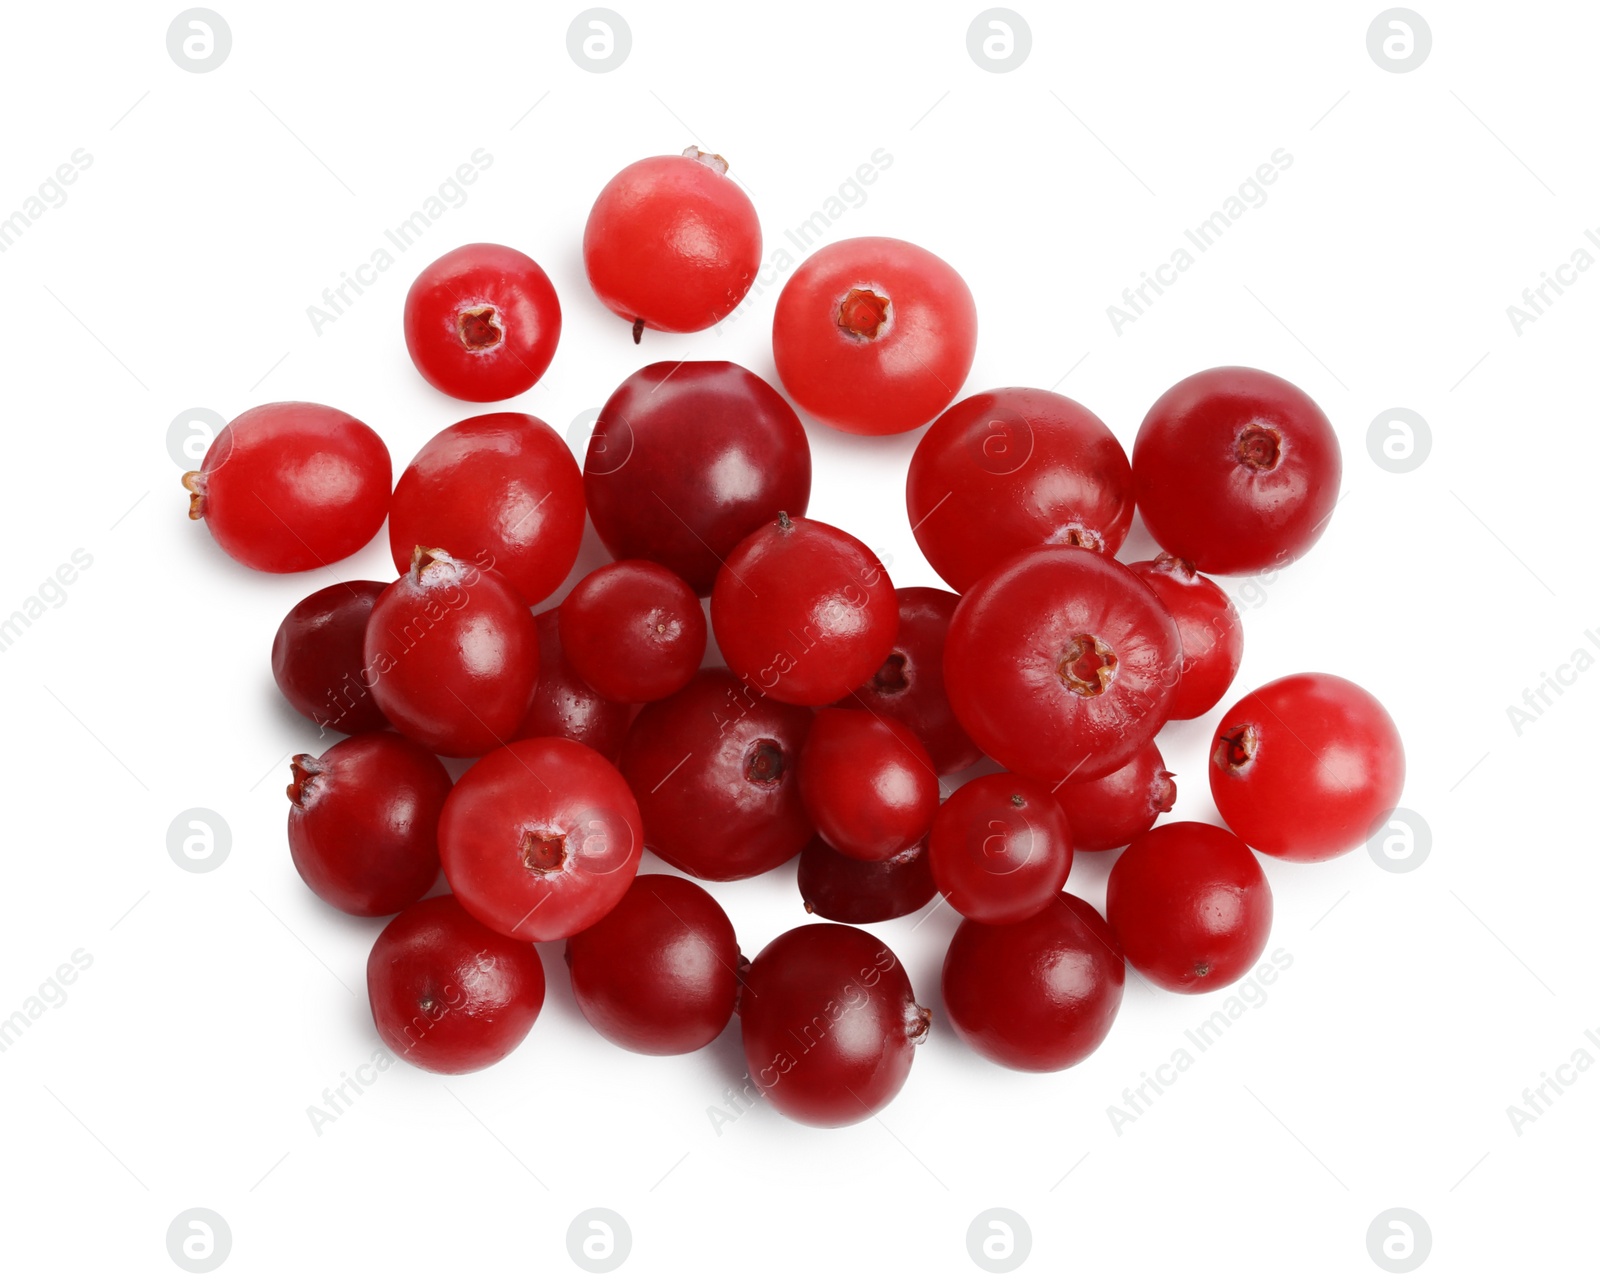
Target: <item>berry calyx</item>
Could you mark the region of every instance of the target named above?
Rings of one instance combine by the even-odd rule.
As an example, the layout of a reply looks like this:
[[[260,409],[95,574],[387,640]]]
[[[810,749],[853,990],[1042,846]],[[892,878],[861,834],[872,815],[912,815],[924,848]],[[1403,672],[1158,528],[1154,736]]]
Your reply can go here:
[[[1259,734],[1255,726],[1247,724],[1231,727],[1219,735],[1211,760],[1217,767],[1235,773],[1242,771],[1253,759],[1257,750]]]
[[[770,740],[760,740],[747,757],[745,773],[747,780],[753,783],[771,783],[781,778],[786,767],[781,746]]]
[[[1240,433],[1236,445],[1237,457],[1242,464],[1255,471],[1270,471],[1278,465],[1281,451],[1281,436],[1277,430],[1252,423]]]
[[[504,340],[498,312],[492,305],[486,305],[464,308],[458,315],[458,332],[462,343],[469,351],[487,351],[498,347]]]
[[[1110,682],[1118,663],[1116,654],[1103,641],[1089,634],[1081,634],[1073,638],[1063,653],[1058,665],[1058,674],[1062,682],[1075,694],[1085,697],[1094,697],[1103,694]]]
[[[204,515],[205,486],[203,474],[198,471],[188,471],[181,476],[181,484],[191,495],[188,514],[190,520],[201,520]]]
[[[840,303],[837,322],[841,330],[858,339],[868,340],[877,338],[889,321],[891,304],[888,298],[876,293],[869,287],[856,287],[849,290]]]

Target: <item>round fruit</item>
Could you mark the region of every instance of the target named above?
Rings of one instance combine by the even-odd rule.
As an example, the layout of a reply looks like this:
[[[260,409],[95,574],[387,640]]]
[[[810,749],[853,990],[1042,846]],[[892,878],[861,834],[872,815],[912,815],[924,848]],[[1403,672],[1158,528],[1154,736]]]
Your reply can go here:
[[[799,788],[806,809],[822,838],[843,854],[864,860],[887,860],[904,851],[928,833],[940,804],[938,776],[925,749],[904,726],[864,710],[825,708],[818,711],[799,760]]]
[[[706,649],[707,627],[699,599],[687,583],[667,568],[649,561],[629,560],[609,563],[588,574],[571,591],[558,609],[562,644],[572,666],[585,681],[607,699],[622,703],[643,703],[662,699],[683,688],[698,670]]]
[[[348,581],[318,590],[300,601],[284,618],[274,638],[271,655],[272,674],[282,694],[294,709],[326,730],[349,734],[378,729],[386,724],[363,676],[363,643],[367,622],[376,601],[389,584],[376,581]]]
[[[910,914],[928,904],[936,894],[925,840],[888,860],[864,861],[841,854],[819,837],[812,840],[802,852],[797,867],[798,886],[806,912],[837,922],[855,924],[877,923]]]
[[[1071,778],[1062,783],[1053,794],[1068,818],[1077,850],[1102,851],[1124,846],[1151,828],[1159,816],[1171,810],[1177,797],[1173,774],[1167,771],[1159,749],[1153,740],[1143,745],[1128,763],[1105,776],[1090,780]]]
[[[940,809],[929,837],[929,856],[935,883],[952,907],[965,918],[990,924],[1014,923],[1045,909],[1065,884],[1073,862],[1073,837],[1065,814],[1045,785],[1018,775],[1001,773],[978,777],[960,787]]]
[[[1242,662],[1243,622],[1228,595],[1213,581],[1198,573],[1193,566],[1165,553],[1153,561],[1132,562],[1129,566],[1156,594],[1178,625],[1182,652],[1182,669],[1177,681],[1170,718],[1177,721],[1204,715],[1225,695]]]
[[[554,736],[581,742],[615,763],[634,713],[630,705],[605,700],[573,670],[561,646],[558,611],[552,609],[535,616],[539,651],[539,673],[529,708],[516,733],[516,740]]]

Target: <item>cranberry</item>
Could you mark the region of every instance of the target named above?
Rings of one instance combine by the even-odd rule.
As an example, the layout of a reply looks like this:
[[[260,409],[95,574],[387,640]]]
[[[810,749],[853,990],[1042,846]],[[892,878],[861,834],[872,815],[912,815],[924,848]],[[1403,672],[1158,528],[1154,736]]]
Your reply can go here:
[[[711,601],[711,623],[724,658],[737,675],[771,697],[785,702],[816,706],[836,702],[875,673],[891,651],[899,624],[893,585],[876,555],[856,538],[828,524],[780,513],[778,520],[752,533],[732,552],[718,575]]]
[[[1015,923],[1044,909],[1064,886],[1073,862],[1073,838],[1066,815],[1045,785],[1011,773],[980,776],[961,786],[940,809],[929,837],[929,856],[935,883],[952,907],[965,918],[989,924]]]
[[[376,701],[395,727],[428,749],[445,756],[474,757],[490,751],[512,736],[527,711],[538,672],[537,632],[530,612],[511,584],[493,570],[481,570],[438,549],[417,548],[410,570],[381,594],[370,616],[364,641],[365,670]]]
[[[1315,544],[1338,499],[1342,465],[1337,437],[1322,410],[1300,388],[1270,373],[1244,367],[1219,367],[1183,379],[1160,397],[1146,415],[1136,438],[1132,459],[1136,499],[1150,533],[1165,550],[1211,574],[1253,574],[1294,561]]]
[[[936,573],[961,593],[1004,558],[1042,543],[1065,544],[1115,554],[1129,532],[1134,510],[1131,470],[1124,449],[1101,420],[1081,404],[1055,393],[1027,388],[1004,388],[968,397],[944,412],[924,435],[913,454],[906,483],[907,507],[916,541]]]
[[[915,1046],[926,1037],[931,1013],[916,1003],[908,977],[896,956],[879,939],[851,925],[809,924],[788,931],[771,942],[752,962],[739,1006],[744,1050],[751,1079],[780,1113],[813,1126],[841,1126],[861,1121],[876,1113],[897,1095],[910,1071]]]
[[[437,837],[438,818],[451,787],[450,775],[434,755],[389,731],[360,733],[333,746],[319,757],[299,753],[293,758],[288,835],[291,857],[304,882],[324,901],[348,913],[367,917],[395,914],[428,893],[440,872]]]
[[[189,517],[205,520],[214,539],[231,558],[253,569],[277,573],[303,571],[341,560],[362,548],[378,533],[389,507],[391,461],[384,443],[367,425],[338,410],[309,402],[284,402],[259,406],[236,417],[214,438],[198,470],[183,474],[182,483],[190,493]]]
[[[866,711],[828,708],[819,710],[799,759],[799,788],[806,809],[821,836],[840,853],[862,860],[889,860],[927,834],[939,807],[939,778],[925,749],[904,726]]]
[[[1045,780],[1088,779],[1107,774],[1129,761],[1165,720],[1173,697],[1172,677],[1181,664],[1179,634],[1171,616],[1138,577],[1111,558],[1073,547],[1045,546],[1005,561],[964,595],[951,624],[945,656],[945,676],[951,704],[965,729],[986,753],[1011,771]]]
[[[583,482],[595,530],[614,558],[656,560],[686,579],[700,597],[710,594],[720,565],[742,539],[783,511],[798,517],[807,510],[812,474],[809,444],[798,416],[778,392],[752,372],[730,362],[684,362],[647,365],[624,381],[603,406],[587,448]]]
[[[592,289],[609,310],[633,323],[635,343],[644,328],[670,332],[700,331],[722,320],[740,304],[760,268],[762,241],[758,217],[750,200],[727,174],[729,164],[721,157],[690,146],[679,156],[654,156],[627,166],[605,185],[590,212],[583,235],[584,264]]]
[[[526,391],[542,377],[554,356],[561,330],[561,308],[548,276],[533,259],[515,249],[492,243],[474,243],[450,251],[426,267],[411,286],[404,303],[404,340],[417,371],[441,393],[463,400],[481,402],[504,400]]]
[[[1171,810],[1177,796],[1172,774],[1166,770],[1160,750],[1153,740],[1145,743],[1127,764],[1108,774],[1088,781],[1075,776],[1063,782],[1052,794],[1067,816],[1077,850],[1100,851],[1121,847],[1151,828],[1159,816]]]
[[[659,874],[639,876],[608,915],[568,940],[565,953],[576,1003],[590,1024],[611,1041],[634,1052],[661,1055],[691,1052],[715,1040],[732,1017],[738,992],[741,957],[730,920],[710,893],[684,878]]]
[[[574,671],[561,646],[558,611],[553,609],[535,616],[539,651],[539,672],[532,700],[515,737],[521,739],[557,736],[583,743],[613,762],[618,758],[633,714],[633,707],[604,699]]]
[[[703,670],[681,692],[641,710],[626,738],[620,766],[639,803],[648,847],[669,864],[693,876],[714,882],[747,878],[776,868],[793,857],[815,832],[800,798],[795,767],[813,719],[812,711],[763,698],[723,668]]]
[[[295,710],[324,729],[348,734],[377,729],[385,725],[385,719],[362,678],[364,633],[374,603],[388,584],[375,581],[351,581],[322,588],[303,599],[285,616],[273,640],[271,660],[273,674],[280,691]]]
[[[1131,563],[1129,567],[1156,593],[1178,626],[1182,652],[1182,664],[1169,717],[1174,720],[1195,718],[1210,710],[1225,694],[1241,665],[1243,646],[1243,622],[1229,597],[1216,583],[1196,571],[1192,565],[1166,553],[1154,560]]]
[[[909,242],[883,237],[864,237],[835,242],[813,253],[786,283],[777,302],[773,324],[773,354],[781,383],[800,407],[834,428],[866,436],[906,432],[930,421],[951,402],[968,375],[976,348],[977,320],[972,294],[958,273],[942,259]]]
[[[543,1005],[546,978],[535,947],[500,936],[476,920],[450,895],[426,899],[401,912],[378,936],[368,960],[367,979],[372,1014],[382,1041],[403,1060],[434,1073],[470,1073],[500,1061],[518,1046],[530,1031]]]
[[[1082,1061],[1102,1044],[1119,1010],[1125,983],[1125,963],[1109,927],[1091,905],[1062,891],[1035,915],[1018,922],[995,926],[969,920],[958,925],[947,951],[942,974],[942,992],[949,1019],[962,1039],[987,1058],[1012,1069],[1036,1072],[1058,1071]]]
[[[577,559],[584,527],[584,501],[581,476],[565,443],[546,423],[530,415],[503,412],[470,417],[443,430],[424,445],[399,479],[390,516],[390,545],[396,568],[404,573],[417,546],[450,548],[457,556],[505,576],[529,605],[536,605],[560,586]]]
[[[1107,888],[1107,915],[1130,965],[1157,985],[1175,991],[1203,994],[1226,986],[1245,976],[1265,948],[1272,920],[1272,894],[1258,860],[1241,839],[1211,824],[1187,821],[1162,825],[1136,838],[1113,865]]]
[[[903,916],[924,907],[936,894],[925,839],[888,860],[865,861],[841,854],[817,836],[804,848],[797,866],[797,883],[806,911],[836,922],[856,924],[876,923]]]
[[[451,889],[468,911],[498,932],[518,939],[544,941],[567,938],[594,924],[618,903],[634,878],[642,856],[642,823],[632,795],[617,769],[590,748],[569,740],[552,737],[514,742],[486,756],[463,775],[447,800],[439,825],[440,858]]]
[[[1399,800],[1405,777],[1404,751],[1396,725],[1381,704],[1359,685],[1329,674],[1303,673],[1278,679],[1245,696],[1224,715],[1213,741],[1210,774],[1211,791],[1224,822],[1257,851],[1295,861],[1322,861],[1361,845],[1381,827]]]
[[[562,643],[570,664],[602,697],[621,703],[643,703],[662,699],[683,688],[698,670],[706,650],[707,626],[699,599],[687,583],[667,568],[641,559],[613,562],[590,573],[573,588],[558,610]]]

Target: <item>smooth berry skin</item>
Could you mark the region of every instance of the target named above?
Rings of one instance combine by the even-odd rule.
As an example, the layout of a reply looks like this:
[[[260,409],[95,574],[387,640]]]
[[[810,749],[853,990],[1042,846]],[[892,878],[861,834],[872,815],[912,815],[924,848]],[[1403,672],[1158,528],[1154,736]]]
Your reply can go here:
[[[745,537],[784,511],[794,518],[806,513],[813,472],[809,443],[798,416],[778,392],[756,374],[728,361],[687,361],[650,364],[624,380],[603,406],[589,441],[584,464],[584,487],[595,530],[614,558],[655,560],[684,578],[701,598],[710,594],[722,562]]]
[[[1067,816],[1076,848],[1081,851],[1104,851],[1125,846],[1154,825],[1159,816],[1170,811],[1176,800],[1174,777],[1166,768],[1160,751],[1153,739],[1142,746],[1128,763],[1107,775],[1091,780],[1067,779],[1052,794]]]
[[[1048,545],[1004,561],[962,598],[951,625],[945,655],[946,684],[953,710],[978,747],[1009,770],[1054,784],[1066,779],[1092,779],[1123,766],[1167,719],[1182,658],[1177,627],[1154,593],[1134,574],[1108,556],[1070,547]]]
[[[977,342],[977,311],[968,285],[946,261],[913,244],[892,238],[866,237],[841,240],[816,251],[800,265],[779,295],[773,322],[773,353],[780,380],[791,398],[804,410],[833,428],[862,436],[904,433],[929,422],[951,403],[969,373]]]
[[[789,861],[815,834],[799,793],[797,765],[814,716],[810,710],[763,698],[724,669],[714,668],[701,671],[680,693],[641,709],[626,738],[619,766],[640,805],[647,847],[676,869],[707,881],[729,881],[757,876]]]
[[[1073,835],[1066,815],[1047,786],[1009,772],[977,777],[957,789],[940,809],[929,836],[929,857],[935,885],[954,909],[966,919],[996,925],[1020,921],[1044,909],[1064,886],[1073,862]]]
[[[569,662],[581,678],[608,700],[626,704],[659,701],[683,688],[698,670],[706,650],[707,626],[701,604],[693,589],[680,577],[664,567],[648,561],[628,560],[603,565],[576,584],[559,608],[561,641]]]
[[[583,235],[583,258],[590,285],[605,307],[635,325],[635,343],[642,328],[675,333],[702,331],[726,317],[743,299],[760,268],[762,241],[758,217],[751,201],[728,175],[724,159],[690,146],[682,155],[652,157],[627,166],[605,185],[590,212]]]
[[[309,888],[328,904],[356,916],[382,916],[396,913],[422,898],[433,887],[440,870],[437,836],[438,820],[452,783],[448,772],[432,754],[391,731],[360,733],[332,746],[319,757],[301,753],[293,758],[287,840],[295,867]]]
[[[392,472],[389,452],[373,429],[342,411],[310,402],[283,402],[259,406],[238,416],[214,438],[198,469],[182,476],[190,496],[189,518],[205,521],[215,541],[230,557],[253,570],[288,573],[318,568],[354,554],[374,538],[388,513]]]
[[[446,253],[423,270],[411,286],[404,304],[405,345],[417,370],[435,389],[460,400],[483,402],[503,400],[527,391],[542,377],[554,356],[561,330],[561,311],[557,294],[547,275],[533,259],[515,249],[492,243],[471,243]]]
[[[522,941],[548,941],[568,938],[599,921],[618,903],[635,877],[642,855],[642,824],[635,800],[616,768],[592,749],[564,738],[546,738],[514,742],[481,759],[461,777],[447,800],[439,824],[440,859],[449,886],[465,908],[492,929]]]
[[[877,672],[892,649],[898,629],[898,607],[892,582],[876,555],[855,537],[822,522],[780,514],[779,519],[757,530],[737,546],[720,571],[711,598],[711,625],[725,661],[738,677],[772,699],[815,707],[838,701]]]
[[[1130,965],[1158,986],[1180,993],[1206,993],[1230,985],[1248,973],[1265,948],[1272,920],[1272,893],[1258,860],[1242,840],[1220,827],[1186,820],[1157,827],[1135,839],[1113,865],[1107,887],[1107,917]]]
[[[905,726],[866,711],[828,708],[819,710],[799,759],[800,796],[820,836],[838,851],[859,860],[889,860],[927,835],[940,804],[938,775],[925,749]]]
[[[1246,575],[1281,567],[1303,555],[1318,539],[1338,499],[1342,465],[1338,440],[1324,412],[1300,388],[1274,375],[1246,367],[1218,367],[1183,379],[1155,401],[1140,427],[1132,455],[1135,496],[1149,532],[1165,550],[1209,574]]]
[[[909,979],[899,960],[879,939],[853,926],[821,923],[796,927],[773,940],[751,963],[739,1005],[743,1045],[750,1075],[770,1103],[784,1116],[815,1127],[838,1127],[860,1122],[878,1112],[898,1094],[910,1071],[914,1049],[926,1036],[931,1013],[916,1003]]]
[[[935,588],[912,587],[895,590],[899,621],[895,644],[875,675],[837,703],[840,708],[860,708],[896,720],[908,728],[924,746],[940,776],[956,772],[976,763],[982,755],[956,719],[945,690],[943,660],[948,627],[959,600],[956,594]]]
[[[942,974],[942,992],[948,1017],[961,1038],[984,1057],[1010,1069],[1031,1072],[1055,1072],[1081,1062],[1102,1044],[1120,1008],[1127,969],[1111,930],[1090,904],[1063,891],[1035,914],[1019,922],[994,926],[967,919],[957,927],[947,951]]]
[[[1243,657],[1243,623],[1238,611],[1222,587],[1179,559],[1166,553],[1153,560],[1130,563],[1129,568],[1155,592],[1178,625],[1182,654],[1182,665],[1169,715],[1172,720],[1188,720],[1205,714],[1221,700],[1236,676]]]
[[[543,967],[534,946],[494,933],[466,911],[453,896],[445,895],[424,900],[403,911],[381,931],[368,958],[367,977],[370,1005],[378,1033],[389,1050],[415,1066],[436,1073],[468,1073],[502,1060],[524,1040],[540,1012],[546,991]]]
[[[1225,713],[1213,739],[1210,773],[1211,792],[1224,822],[1254,850],[1291,861],[1310,862],[1333,858],[1363,844],[1380,829],[1400,799],[1405,777],[1404,750],[1397,727],[1381,703],[1359,685],[1328,673],[1302,673],[1276,680],[1248,694]]]
[[[732,1017],[738,995],[740,955],[732,923],[714,898],[698,885],[677,876],[656,874],[637,877],[619,902],[603,919],[568,940],[565,953],[576,1003],[589,1023],[611,1042],[635,1052],[653,1055],[675,1055],[695,1051],[717,1038]]]
[[[481,570],[438,549],[418,548],[411,568],[379,597],[369,619],[364,640],[364,669],[375,680],[372,689],[379,706],[394,727],[432,752],[449,757],[476,757],[492,751],[513,737],[527,710],[538,674],[537,628],[522,598],[507,580],[492,570]]]
[[[417,546],[448,548],[457,556],[503,575],[532,607],[557,590],[576,562],[583,534],[585,509],[581,475],[568,447],[546,423],[530,415],[502,412],[470,417],[443,430],[425,444],[399,478],[390,515],[390,549],[397,570],[406,571]]]
[[[927,839],[887,860],[864,861],[840,853],[817,836],[803,850],[797,865],[797,884],[806,912],[839,923],[865,925],[891,920],[919,910],[930,902],[937,892],[927,854]]]
[[[558,610],[552,609],[535,616],[539,651],[539,673],[530,705],[514,738],[523,739],[557,736],[585,744],[613,763],[618,759],[633,713],[632,706],[605,699],[579,676],[567,659],[561,643]]]
[[[1003,559],[1040,544],[1065,544],[1114,555],[1128,534],[1134,513],[1132,474],[1125,451],[1103,422],[1083,405],[1061,395],[1031,388],[1002,388],[968,397],[945,411],[920,440],[912,457],[906,483],[907,509],[916,541],[936,573],[958,592],[964,592]]]
[[[318,590],[297,603],[284,618],[274,638],[271,655],[272,671],[280,692],[295,710],[325,730],[349,734],[379,729],[387,723],[363,678],[363,640],[374,603],[389,584],[377,581],[347,581]]]

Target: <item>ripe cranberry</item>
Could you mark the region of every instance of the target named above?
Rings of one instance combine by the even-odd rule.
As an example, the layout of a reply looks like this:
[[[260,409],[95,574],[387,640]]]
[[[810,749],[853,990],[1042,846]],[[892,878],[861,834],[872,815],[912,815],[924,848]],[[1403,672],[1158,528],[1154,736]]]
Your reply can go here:
[[[423,446],[397,482],[390,519],[390,545],[396,568],[404,573],[417,546],[450,548],[458,557],[502,574],[532,606],[558,589],[576,561],[583,533],[584,500],[580,473],[565,443],[546,423],[530,415],[496,412],[469,418],[444,429]]]
[[[597,922],[617,904],[633,880],[642,856],[642,823],[633,797],[616,768],[593,750],[570,740],[552,737],[514,742],[483,758],[460,778],[447,801],[439,825],[440,859],[450,887],[466,909],[492,929],[521,940],[547,941],[567,938]]]
[[[800,797],[795,768],[813,718],[812,711],[763,698],[723,668],[703,670],[679,693],[643,708],[629,730],[619,766],[639,803],[648,847],[673,867],[706,881],[745,879],[776,868],[794,856],[815,832]]]
[[[940,809],[929,837],[929,857],[936,886],[958,913],[968,919],[989,924],[1018,922],[1044,909],[1064,886],[1073,862],[1073,838],[1066,815],[1045,785],[1014,774],[1000,773],[978,777],[961,786]]]
[[[639,876],[608,915],[568,940],[565,952],[575,999],[586,1020],[610,1041],[635,1052],[662,1056],[693,1051],[715,1040],[732,1018],[738,991],[741,958],[731,923],[713,896],[685,878],[659,874]]]
[[[1120,1007],[1125,981],[1125,961],[1107,924],[1087,902],[1062,891],[1039,912],[1019,922],[993,926],[967,919],[957,927],[947,952],[942,972],[942,992],[949,1019],[962,1039],[987,1058],[1012,1069],[1036,1072],[1058,1071],[1082,1061],[1102,1044]]]
[[[939,778],[925,749],[904,726],[864,710],[826,708],[819,710],[799,759],[799,786],[803,802],[820,835],[840,853],[862,860],[888,860],[926,835],[939,808]]]
[[[583,743],[615,763],[634,713],[630,705],[605,700],[577,674],[567,659],[560,642],[558,610],[552,609],[535,616],[539,653],[539,672],[531,703],[514,738],[523,739],[557,736]]]
[[[936,573],[962,593],[1002,559],[1042,543],[1063,544],[1114,554],[1128,534],[1134,511],[1131,470],[1124,449],[1101,420],[1081,404],[1051,392],[1027,388],[1003,388],[970,396],[943,412],[920,441],[912,457],[906,485],[908,511],[916,541]]]
[[[877,672],[892,649],[899,624],[893,585],[876,555],[856,538],[830,525],[780,513],[778,519],[753,533],[732,552],[719,573],[711,600],[711,623],[724,658],[736,674],[768,696],[785,702],[815,706],[836,702]]]
[[[377,729],[385,725],[385,719],[362,678],[364,633],[373,605],[388,583],[373,581],[348,581],[318,590],[300,601],[284,618],[273,640],[271,663],[274,678],[282,694],[295,710],[325,729],[350,734]]]
[[[349,914],[381,917],[398,912],[428,893],[440,873],[437,834],[439,816],[452,785],[449,774],[435,756],[390,731],[362,732],[331,747],[319,757],[301,753],[293,758],[287,838],[294,865],[309,888],[325,901]]]
[[[584,680],[605,698],[620,703],[641,703],[660,700],[683,688],[698,670],[705,653],[708,632],[700,601],[688,584],[670,570],[649,561],[629,560],[610,563],[585,576],[571,591],[558,609],[562,643],[570,664]]]
[[[492,570],[481,570],[441,550],[417,548],[411,569],[381,594],[369,619],[364,642],[365,671],[379,706],[395,727],[428,749],[445,756],[474,757],[489,752],[512,736],[527,711],[538,672],[537,631],[526,605],[508,581]]]
[[[523,1041],[542,1009],[546,980],[536,948],[495,933],[468,914],[453,896],[445,895],[424,900],[401,912],[378,936],[368,960],[367,980],[373,1017],[382,1041],[403,1060],[434,1073],[467,1073],[500,1061]]]
[[[1381,704],[1359,685],[1329,674],[1303,673],[1276,680],[1245,696],[1224,715],[1213,741],[1210,774],[1212,794],[1225,823],[1249,845],[1264,853],[1295,861],[1323,861],[1360,845],[1377,832],[1399,800],[1405,777],[1404,751],[1396,725]]]
[[[865,861],[841,854],[817,836],[804,848],[797,866],[797,884],[807,912],[837,922],[855,924],[877,923],[900,917],[920,909],[936,895],[925,839],[888,860]]]
[[[773,324],[773,354],[781,383],[800,407],[834,428],[857,434],[882,435],[908,431],[932,420],[956,396],[971,367],[977,339],[976,309],[969,289],[958,273],[942,259],[909,242],[883,237],[862,237],[835,242],[814,252],[786,283],[777,302]]]
[[[475,242],[450,251],[426,267],[411,286],[404,304],[405,342],[413,364],[428,382],[446,395],[473,402],[499,401],[527,391],[542,377],[554,356],[561,330],[561,311],[556,292],[545,272],[529,256],[503,245]]]
[[[1252,574],[1292,562],[1315,544],[1337,501],[1342,467],[1338,441],[1325,414],[1301,389],[1275,375],[1244,367],[1218,367],[1183,379],[1160,397],[1147,413],[1136,438],[1132,460],[1136,501],[1151,534],[1164,549],[1210,574]]]
[[[1177,797],[1172,774],[1166,770],[1160,750],[1153,740],[1146,742],[1128,763],[1107,775],[1089,781],[1073,776],[1062,783],[1053,794],[1068,818],[1077,850],[1102,851],[1124,846],[1152,827],[1159,815],[1170,811]]]
[[[1113,866],[1107,886],[1107,916],[1131,966],[1159,986],[1179,992],[1204,993],[1224,987],[1243,977],[1262,955],[1272,921],[1272,893],[1257,858],[1237,836],[1210,824],[1186,821],[1162,825],[1134,839]]]
[[[231,558],[252,569],[280,573],[312,569],[348,557],[369,543],[382,525],[389,506],[391,461],[383,442],[367,425],[334,408],[307,402],[283,402],[259,406],[236,417],[214,438],[198,470],[185,473],[181,483],[191,493],[189,515],[192,520],[204,519],[214,539]]]
[[[811,1126],[841,1126],[861,1121],[876,1113],[897,1095],[910,1071],[915,1046],[926,1037],[931,1013],[916,1003],[908,977],[896,956],[877,938],[850,925],[809,924],[788,931],[771,942],[751,964],[739,1005],[744,1050],[751,1079],[780,1113]]]
[[[1181,660],[1179,634],[1170,614],[1137,576],[1109,557],[1070,547],[1048,545],[1006,560],[964,595],[952,621],[945,656],[945,675],[952,708],[977,745],[1007,769],[1042,780],[1088,779],[1109,773],[1129,761],[1167,717]]]
[[[654,560],[681,575],[702,598],[710,593],[719,567],[740,541],[783,511],[798,517],[807,510],[812,474],[809,444],[798,416],[778,392],[754,373],[730,362],[685,361],[650,364],[626,379],[605,403],[589,441],[584,468],[585,491],[595,530],[614,558]]]
[[[644,328],[669,332],[698,332],[722,320],[740,304],[760,268],[762,241],[758,217],[750,200],[727,174],[729,164],[721,157],[690,146],[679,156],[654,156],[627,166],[605,185],[590,212],[583,236],[584,264],[592,289],[609,310],[633,323],[635,343]]]
[[[1154,560],[1131,563],[1129,567],[1156,593],[1178,626],[1182,652],[1182,664],[1169,717],[1173,720],[1192,719],[1210,710],[1221,699],[1235,677],[1243,657],[1243,622],[1228,595],[1213,581],[1198,573],[1193,566],[1166,553]]]
[[[982,755],[955,718],[945,691],[943,660],[949,623],[959,599],[956,594],[924,586],[896,590],[899,622],[895,645],[874,676],[838,703],[841,708],[861,708],[900,721],[922,742],[940,776],[954,773],[974,764]]]

